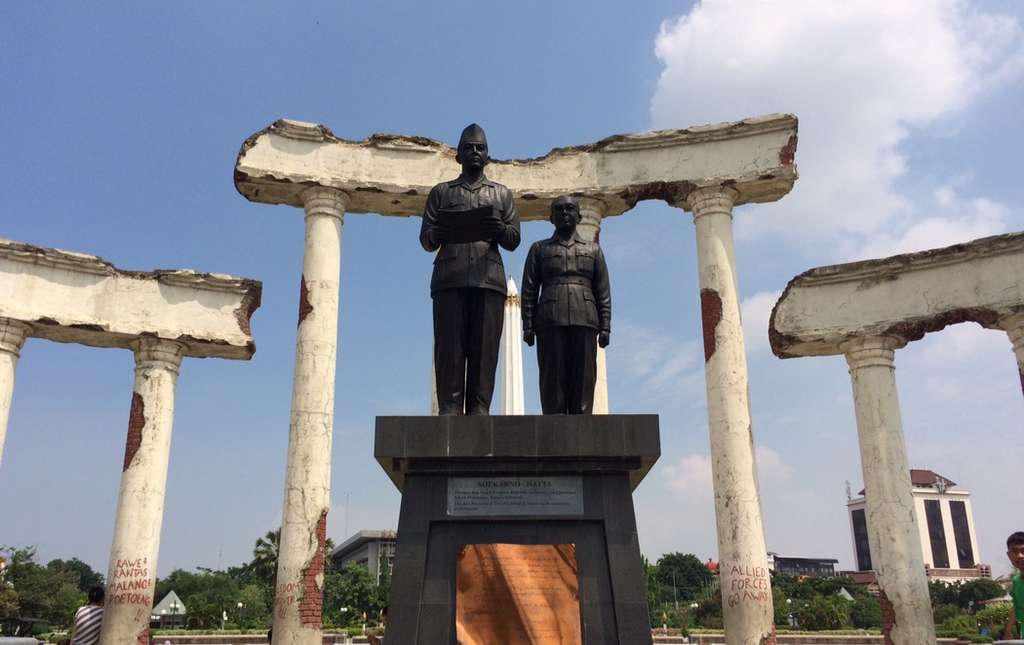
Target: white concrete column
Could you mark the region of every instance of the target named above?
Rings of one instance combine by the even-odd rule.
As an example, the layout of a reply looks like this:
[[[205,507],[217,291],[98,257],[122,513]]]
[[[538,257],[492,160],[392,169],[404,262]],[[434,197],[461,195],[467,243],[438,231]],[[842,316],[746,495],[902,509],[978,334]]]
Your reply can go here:
[[[153,595],[157,569],[175,398],[175,389],[184,346],[177,342],[147,337],[137,342],[135,352],[136,368],[112,547],[108,565],[106,601],[100,640],[101,645],[148,644],[150,614],[154,601]]]
[[[601,224],[607,209],[605,202],[599,199],[583,197],[578,199],[581,218],[577,231],[584,240],[600,243]],[[596,380],[592,411],[596,414],[609,414],[609,408],[606,349],[598,346],[596,364]]]
[[[2,457],[10,409],[12,401],[16,367],[20,352],[30,328],[25,324],[5,318],[0,318],[0,463],[2,463]]]
[[[698,189],[688,196],[687,203],[693,214],[696,231],[710,439],[726,645],[757,645],[774,642],[773,608],[749,405],[747,368],[740,312],[732,230],[732,208],[738,193],[728,186]]]
[[[866,519],[873,566],[878,582],[883,612],[883,636],[894,645],[925,645],[937,643],[921,544],[915,515],[908,461],[901,421],[894,367],[894,350],[906,344],[903,339],[891,337],[864,337],[845,342],[842,346],[848,365],[852,383],[865,489]]]
[[[507,295],[504,310],[504,321],[502,338],[500,367],[501,375],[501,415],[525,415],[524,391],[522,319],[521,310],[521,299],[514,279],[507,278]]]
[[[331,188],[313,187],[303,193],[306,226],[303,272],[300,288],[299,314],[283,514],[277,573],[273,630],[276,645],[320,645],[327,512],[329,508],[339,286],[342,223],[348,198],[345,193]]]
[[[1012,344],[1016,358],[1021,382],[1022,392],[1024,392],[1024,314],[1020,314],[1000,320],[1000,325],[1007,333]]]

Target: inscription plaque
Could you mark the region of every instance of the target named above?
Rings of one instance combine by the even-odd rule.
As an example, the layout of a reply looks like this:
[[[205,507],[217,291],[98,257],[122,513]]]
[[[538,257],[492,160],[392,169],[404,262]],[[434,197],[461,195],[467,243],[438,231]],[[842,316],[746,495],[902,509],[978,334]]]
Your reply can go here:
[[[581,628],[578,573],[574,544],[521,545],[517,544],[466,544],[459,547],[456,568],[456,636],[458,645],[581,645]]]
[[[452,477],[448,479],[447,514],[453,516],[528,515],[583,515],[582,479],[578,476],[553,476],[549,477]]]

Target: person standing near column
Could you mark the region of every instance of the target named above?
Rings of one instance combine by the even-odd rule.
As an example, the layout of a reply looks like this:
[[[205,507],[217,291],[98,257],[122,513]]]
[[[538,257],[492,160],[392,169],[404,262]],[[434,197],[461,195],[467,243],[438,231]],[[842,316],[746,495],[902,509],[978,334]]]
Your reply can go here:
[[[88,594],[89,604],[82,606],[76,611],[73,624],[70,645],[97,645],[99,641],[104,610],[105,590],[102,586],[97,585],[90,588]]]
[[[599,244],[582,240],[576,229],[580,219],[579,205],[575,197],[563,196],[552,201],[550,218],[556,229],[551,238],[534,243],[528,252],[522,284],[523,338],[532,347],[536,338],[543,414],[592,414],[596,375],[597,346],[606,347],[610,340],[611,299],[607,266]]]
[[[420,243],[427,252],[437,251],[430,285],[433,307],[435,377],[439,415],[488,415],[493,394],[506,295],[506,278],[498,246],[512,252],[520,244],[520,226],[511,191],[504,185],[488,180],[483,169],[490,160],[484,130],[475,123],[464,128],[459,141],[456,158],[463,170],[458,178],[434,186],[428,197],[422,218]]]

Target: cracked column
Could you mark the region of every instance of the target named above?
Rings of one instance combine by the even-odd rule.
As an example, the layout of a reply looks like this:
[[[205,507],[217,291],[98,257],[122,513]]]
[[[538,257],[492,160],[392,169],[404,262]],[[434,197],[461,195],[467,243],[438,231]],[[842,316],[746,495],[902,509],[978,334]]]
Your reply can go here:
[[[732,231],[732,208],[739,193],[730,187],[711,187],[694,190],[685,198],[685,204],[693,214],[696,230],[709,428],[726,645],[755,645],[775,642],[773,609],[749,406],[747,369],[739,303]]]
[[[177,377],[185,346],[179,342],[156,339],[138,340],[135,350],[136,368],[113,540],[107,575],[107,593],[100,641],[101,645],[149,644],[149,615],[152,609],[164,505]]]
[[[603,200],[587,197],[578,198],[581,218],[577,228],[579,235],[586,241],[600,243],[601,224],[607,209],[607,205]],[[592,409],[594,414],[609,414],[609,406],[606,355],[606,349],[598,346],[596,364],[596,382]]]
[[[906,448],[902,428],[894,368],[894,350],[904,346],[907,341],[893,336],[867,336],[844,342],[840,347],[845,354],[852,383],[865,489],[866,520],[873,565],[879,587],[883,614],[883,635],[888,645],[923,645],[936,643],[932,610],[915,514]]]
[[[278,645],[320,645],[325,561],[326,523],[330,500],[330,480],[342,225],[348,198],[344,192],[329,188],[313,187],[302,192],[306,226],[303,271],[301,284],[283,516],[276,583],[274,618],[274,642]]]
[[[1021,382],[1022,392],[1024,392],[1024,314],[1017,315],[1008,317],[999,321],[999,326],[1006,331],[1012,344],[1016,359]],[[3,419],[2,414],[2,409],[0,409],[0,423]],[[0,449],[2,449],[2,435],[0,435]]]
[[[0,463],[2,463],[3,450],[13,393],[16,367],[20,352],[29,331],[29,327],[17,321],[4,318],[0,318]]]

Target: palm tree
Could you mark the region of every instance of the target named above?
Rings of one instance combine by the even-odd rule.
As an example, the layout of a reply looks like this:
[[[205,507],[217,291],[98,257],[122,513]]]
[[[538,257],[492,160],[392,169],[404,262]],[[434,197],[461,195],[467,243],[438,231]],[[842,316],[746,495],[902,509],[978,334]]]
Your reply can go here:
[[[268,531],[263,537],[257,539],[253,553],[253,559],[249,566],[255,578],[272,583],[276,576],[281,530]]]

